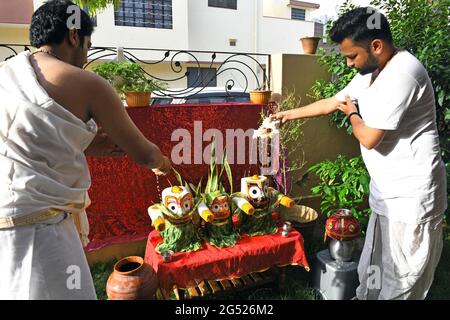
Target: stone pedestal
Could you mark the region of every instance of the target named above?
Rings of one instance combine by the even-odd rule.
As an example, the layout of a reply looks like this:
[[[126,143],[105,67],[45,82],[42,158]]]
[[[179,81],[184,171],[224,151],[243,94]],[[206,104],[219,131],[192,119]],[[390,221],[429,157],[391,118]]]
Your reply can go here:
[[[328,249],[326,249],[317,253],[313,269],[314,270],[313,277],[313,287],[321,296],[325,300],[349,300],[355,297],[357,288],[359,284],[357,269],[358,261],[340,262],[332,259]]]

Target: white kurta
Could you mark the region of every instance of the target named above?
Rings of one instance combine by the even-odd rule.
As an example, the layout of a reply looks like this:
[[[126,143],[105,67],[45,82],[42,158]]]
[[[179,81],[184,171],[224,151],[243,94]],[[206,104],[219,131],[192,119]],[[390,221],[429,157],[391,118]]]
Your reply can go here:
[[[88,203],[87,191],[91,182],[84,151],[95,136],[97,128],[93,121],[85,123],[52,99],[40,85],[29,61],[30,52],[24,52],[0,65],[0,167],[0,219],[21,218],[33,213],[56,209],[71,213],[81,213]],[[72,220],[65,213],[44,223],[0,229],[0,293],[1,299],[95,299],[95,293],[86,259],[76,230]],[[76,273],[80,273],[80,279],[68,278]]]

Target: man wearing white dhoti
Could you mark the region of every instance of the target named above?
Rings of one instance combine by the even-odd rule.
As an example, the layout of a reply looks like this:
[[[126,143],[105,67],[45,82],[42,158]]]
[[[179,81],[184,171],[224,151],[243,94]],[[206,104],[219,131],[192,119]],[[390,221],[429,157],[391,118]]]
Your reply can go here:
[[[95,299],[96,295],[90,272],[79,236],[70,215],[82,212],[89,203],[87,194],[91,181],[84,152],[88,147],[91,152],[114,152],[122,150],[138,163],[154,171],[156,175],[166,174],[171,168],[169,159],[163,156],[158,147],[146,139],[129,118],[118,96],[109,84],[97,75],[80,69],[86,61],[93,27],[89,16],[81,10],[81,25],[79,29],[68,29],[66,22],[72,11],[66,9],[74,3],[64,0],[51,0],[34,12],[30,28],[31,44],[39,49],[36,53],[24,52],[0,65],[0,276],[0,299]],[[98,123],[110,140],[96,138]],[[93,146],[93,140],[102,142]]]
[[[372,211],[358,268],[360,284],[356,293],[358,299],[424,299],[430,289],[443,246],[442,225],[444,214],[447,207],[446,176],[444,165],[440,155],[439,139],[437,130],[434,94],[431,82],[423,65],[412,55],[406,51],[395,48],[388,22],[385,16],[371,8],[356,8],[339,18],[330,32],[331,39],[339,44],[341,52],[346,58],[348,66],[356,68],[359,72],[347,86],[333,98],[321,100],[309,106],[275,114],[271,119],[279,119],[283,122],[294,119],[324,115],[340,110],[346,114],[352,126],[354,135],[360,142],[362,155],[371,178],[369,203]],[[374,16],[381,25],[372,27]],[[353,100],[358,100],[359,109],[354,105]]]

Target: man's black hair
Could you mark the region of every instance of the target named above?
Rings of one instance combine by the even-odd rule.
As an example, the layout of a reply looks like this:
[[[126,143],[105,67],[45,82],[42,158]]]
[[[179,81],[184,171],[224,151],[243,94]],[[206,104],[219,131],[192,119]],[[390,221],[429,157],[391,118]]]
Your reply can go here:
[[[329,35],[332,41],[340,44],[344,39],[349,38],[354,42],[367,45],[375,39],[380,39],[392,44],[393,42],[392,36],[389,24],[385,16],[381,13],[370,7],[360,7],[350,11],[341,16],[335,23],[330,31]]]
[[[73,7],[74,3],[68,0],[49,0],[35,11],[31,19],[30,32],[30,44],[35,47],[38,48],[45,45],[61,44],[69,30],[67,26],[67,21],[73,21],[73,10],[69,10],[69,13],[67,13],[69,5]],[[80,23],[80,29],[77,30],[82,46],[84,45],[84,36],[91,36],[94,29],[93,22],[87,13],[80,9],[81,16]]]

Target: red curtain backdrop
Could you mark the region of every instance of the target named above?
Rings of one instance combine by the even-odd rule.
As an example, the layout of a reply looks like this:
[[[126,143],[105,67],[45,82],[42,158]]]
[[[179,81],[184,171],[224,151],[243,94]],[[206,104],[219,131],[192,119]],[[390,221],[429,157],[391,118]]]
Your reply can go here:
[[[87,157],[92,180],[92,185],[88,193],[93,203],[87,210],[90,227],[90,242],[87,247],[87,251],[96,250],[108,245],[146,239],[152,229],[151,222],[146,209],[152,204],[161,202],[160,194],[164,188],[177,184],[177,180],[173,174],[158,179],[159,183],[152,171],[136,164],[127,157]],[[248,104],[223,104],[219,105],[172,105],[152,107],[127,108],[128,113],[137,126],[149,140],[158,145],[164,154],[170,157],[173,148],[181,143],[182,138],[178,137],[172,141],[172,134],[178,129],[186,129],[190,138],[191,152],[190,156],[192,164],[173,165],[187,181],[198,183],[202,177],[204,182],[207,178],[208,166],[202,160],[202,164],[194,164],[194,155],[199,152],[194,148],[194,143],[201,143],[201,152],[211,144],[211,139],[202,142],[202,135],[194,141],[194,130],[203,133],[209,129],[218,129],[223,135],[223,146],[230,145],[230,139],[226,139],[227,129],[235,130],[240,129],[244,131],[258,128],[261,118],[262,105]],[[240,186],[240,179],[244,176],[258,173],[258,165],[249,165],[250,141],[246,137],[245,142],[245,164],[237,164],[236,153],[238,140],[234,138],[234,162],[231,166],[233,177],[234,190],[238,190]],[[196,121],[202,121],[194,126]]]

